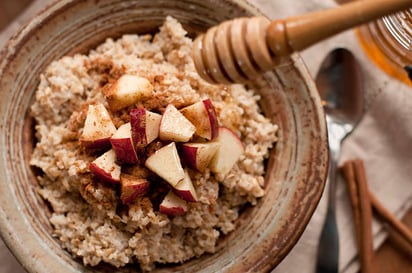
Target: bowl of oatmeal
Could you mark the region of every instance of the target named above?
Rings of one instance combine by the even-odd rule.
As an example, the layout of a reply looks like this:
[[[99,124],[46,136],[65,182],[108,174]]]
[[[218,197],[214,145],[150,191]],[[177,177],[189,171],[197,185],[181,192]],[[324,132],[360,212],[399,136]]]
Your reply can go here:
[[[318,203],[324,187],[328,161],[325,123],[321,104],[315,86],[299,56],[294,54],[279,67],[246,85],[211,85],[201,79],[195,70],[190,52],[194,37],[221,21],[242,16],[260,15],[259,11],[245,1],[143,1],[95,1],[65,0],[52,4],[18,32],[1,52],[0,69],[0,90],[2,97],[0,188],[3,194],[0,203],[0,226],[2,238],[28,272],[227,272],[269,272],[284,258],[298,240]]]

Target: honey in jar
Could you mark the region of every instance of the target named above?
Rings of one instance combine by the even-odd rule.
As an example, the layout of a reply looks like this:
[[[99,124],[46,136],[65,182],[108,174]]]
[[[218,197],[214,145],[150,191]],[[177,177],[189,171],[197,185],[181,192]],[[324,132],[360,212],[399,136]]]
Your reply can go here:
[[[411,86],[412,86],[412,82],[408,75],[408,74],[404,67],[412,65],[412,9],[392,15],[384,17],[381,19],[374,22],[358,28],[357,31],[357,35],[364,50],[370,59],[381,69],[391,76]]]

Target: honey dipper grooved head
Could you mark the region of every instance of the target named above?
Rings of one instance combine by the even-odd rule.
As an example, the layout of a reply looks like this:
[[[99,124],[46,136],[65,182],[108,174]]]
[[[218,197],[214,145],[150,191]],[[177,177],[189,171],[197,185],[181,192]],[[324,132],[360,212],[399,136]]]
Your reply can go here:
[[[249,18],[239,18],[225,22],[208,30],[205,34],[196,38],[192,52],[195,66],[200,76],[207,81],[213,83],[221,83],[225,84],[246,82],[255,78],[275,65],[274,57],[270,50],[266,40],[266,31],[270,23],[268,19],[264,17],[251,17]]]

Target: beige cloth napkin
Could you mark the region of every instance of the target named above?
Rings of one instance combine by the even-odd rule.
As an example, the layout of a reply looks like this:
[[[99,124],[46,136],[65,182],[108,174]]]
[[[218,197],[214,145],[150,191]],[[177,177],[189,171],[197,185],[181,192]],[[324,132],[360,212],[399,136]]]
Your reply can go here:
[[[329,51],[336,47],[345,47],[351,49],[361,64],[365,81],[365,88],[368,105],[368,111],[356,130],[345,142],[342,151],[342,162],[347,159],[359,158],[364,160],[370,188],[388,209],[401,217],[412,204],[412,123],[409,119],[412,115],[412,88],[392,79],[375,67],[367,58],[360,47],[353,31],[348,31],[311,47],[300,54],[306,63],[311,74],[315,76],[323,59]],[[318,240],[326,211],[326,194],[324,194],[309,224],[299,241],[290,253],[272,273],[291,273],[314,272]],[[358,271],[357,252],[350,206],[345,184],[341,180],[337,187],[337,216],[340,238],[340,263],[339,267],[341,273],[353,273]],[[333,0],[309,0],[301,1],[279,0],[249,0],[255,5],[271,19],[273,19],[337,6]],[[2,46],[7,38],[18,29],[19,25],[46,5],[50,0],[44,1],[36,0],[22,15],[0,34],[0,46]],[[24,272],[0,240],[0,273],[20,273]],[[374,243],[375,249],[381,245],[385,237],[382,227],[374,223]]]

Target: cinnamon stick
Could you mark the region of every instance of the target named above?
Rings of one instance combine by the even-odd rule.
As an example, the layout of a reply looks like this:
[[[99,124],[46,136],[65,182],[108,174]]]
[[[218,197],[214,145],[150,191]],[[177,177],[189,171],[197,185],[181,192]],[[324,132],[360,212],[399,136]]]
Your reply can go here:
[[[375,269],[374,258],[372,227],[372,214],[371,203],[369,199],[369,193],[365,171],[362,160],[353,160],[345,163],[342,169],[349,190],[355,222],[355,230],[361,262],[361,273],[372,273],[377,271]]]
[[[357,184],[355,181],[356,177],[355,176],[354,166],[350,162],[346,162],[342,168],[343,173],[345,177],[347,183],[347,187],[352,208],[353,218],[354,220],[355,234],[357,241],[358,250],[360,253],[362,248],[361,244],[362,240],[361,239],[362,236],[361,231],[361,224],[360,206],[359,202]]]
[[[403,238],[406,242],[412,246],[412,230],[409,229],[406,225],[396,218],[396,216],[394,215],[388,210],[385,207],[370,190],[369,193],[369,198],[371,202],[374,211],[378,216],[380,220],[385,222],[388,225]]]

